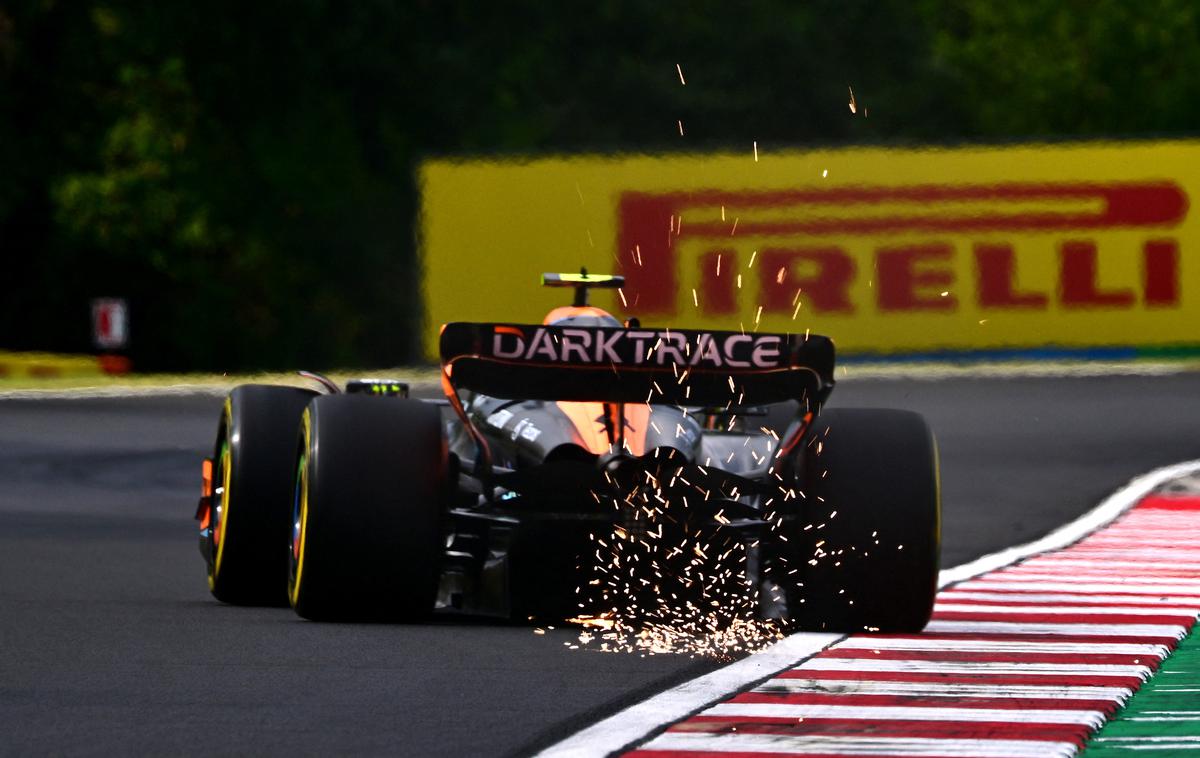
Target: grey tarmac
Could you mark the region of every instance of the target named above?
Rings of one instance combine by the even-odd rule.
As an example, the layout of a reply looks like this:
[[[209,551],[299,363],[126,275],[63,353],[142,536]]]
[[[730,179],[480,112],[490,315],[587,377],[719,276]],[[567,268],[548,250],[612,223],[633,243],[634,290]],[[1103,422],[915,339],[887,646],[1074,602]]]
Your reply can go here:
[[[530,753],[655,692],[710,670],[719,663],[667,655],[648,657],[568,649],[575,633],[557,629],[540,636],[524,625],[447,621],[414,626],[316,624],[300,620],[288,610],[222,607],[207,594],[192,515],[198,490],[199,460],[210,447],[221,399],[187,395],[122,398],[0,400],[0,754],[262,754],[517,755]],[[925,413],[939,439],[944,487],[944,567],[1039,536],[1082,513],[1133,476],[1161,465],[1200,457],[1200,373],[1062,378],[851,379],[838,385],[830,405],[900,407]]]

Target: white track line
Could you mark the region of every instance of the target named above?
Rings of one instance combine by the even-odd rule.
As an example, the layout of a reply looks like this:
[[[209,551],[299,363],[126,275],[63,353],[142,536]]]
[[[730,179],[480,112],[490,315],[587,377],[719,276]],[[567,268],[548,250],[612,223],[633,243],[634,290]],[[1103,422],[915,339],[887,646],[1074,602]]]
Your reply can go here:
[[[1179,595],[1099,594],[1047,593],[1005,591],[995,592],[960,590],[956,588],[942,591],[938,597],[946,602],[957,600],[968,600],[1002,602],[1009,600],[1031,603],[1087,603],[1104,605],[1109,604],[1124,604],[1146,607],[1178,605],[1184,607],[1200,609],[1200,597]]]
[[[1071,615],[1127,615],[1196,617],[1196,607],[1183,608],[1172,606],[1151,607],[1135,606],[1041,606],[1015,604],[1007,605],[957,604],[939,602],[934,605],[934,613],[987,613],[1003,615],[1022,614]]]
[[[1183,639],[1191,626],[1168,624],[1147,624],[1143,625],[1125,624],[1114,625],[1110,624],[1068,623],[1057,624],[1004,621],[962,621],[933,619],[924,630],[933,633],[1012,634],[1027,633],[1031,634],[1064,636],[1123,637],[1143,638],[1150,637]]]
[[[1168,654],[1168,648],[1162,645],[1139,643],[1099,643],[1057,642],[1050,640],[1026,641],[975,639],[933,639],[916,636],[909,638],[891,638],[851,637],[833,646],[837,650],[860,650],[877,651],[888,650],[1039,653],[1112,654],[1150,655],[1162,658]]]
[[[946,707],[869,706],[859,705],[813,705],[782,703],[754,703],[722,702],[706,710],[707,715],[720,716],[758,717],[763,716],[796,719],[813,719],[817,718],[871,720],[984,722],[1046,724],[1077,724],[1098,727],[1105,722],[1105,714],[1098,710],[1047,708],[992,708]]]
[[[813,679],[779,678],[750,691],[761,693],[779,693],[845,695],[918,695],[932,698],[939,697],[963,698],[968,697],[992,698],[1005,697],[1035,699],[1098,699],[1122,700],[1132,693],[1131,688],[1093,685],[1063,686],[976,684],[964,683],[938,683],[935,689],[927,682],[879,681],[859,679]]]
[[[713,672],[661,693],[609,717],[538,753],[547,758],[599,758],[625,749],[667,726],[797,664],[843,638],[840,634],[793,634],[766,649]],[[1011,564],[1034,555],[1067,547],[1114,520],[1155,489],[1169,481],[1200,472],[1200,459],[1156,469],[1132,480],[1084,515],[1037,540],[997,552],[941,572],[938,586],[945,587]],[[1122,589],[1107,584],[1096,587],[1099,592],[1120,593]],[[978,581],[972,589],[985,590],[1001,589],[995,585],[980,588]],[[1039,750],[1048,750],[1050,743],[1038,742]],[[727,749],[735,750],[746,749],[744,741],[738,745]],[[1080,593],[1082,585],[1065,589]],[[1181,627],[1163,627],[1173,632]]]
[[[717,735],[678,733],[667,733],[655,739],[651,749],[670,751],[689,751],[785,753],[791,755],[819,754],[895,756],[899,753],[906,756],[944,756],[949,752],[965,758],[1049,758],[1074,755],[1076,748],[1073,743],[1017,740],[995,740],[984,743],[972,740],[956,740],[909,738],[902,740],[892,738],[809,736],[800,737],[769,734],[735,734]]]
[[[1123,593],[1144,595],[1157,597],[1166,596],[1200,596],[1200,587],[1186,585],[1100,582],[1028,581],[1004,581],[980,579],[967,581],[956,586],[956,589],[969,589],[975,591],[996,591],[1000,590],[1023,591],[1034,591],[1041,590],[1054,593],[1093,593],[1106,595]]]
[[[1117,664],[1055,663],[990,662],[967,661],[881,660],[868,657],[856,658],[830,658],[823,657],[807,661],[803,671],[874,672],[893,672],[947,674],[982,674],[1038,676],[1073,675],[1086,673],[1110,676],[1148,677],[1152,672],[1150,666]]]

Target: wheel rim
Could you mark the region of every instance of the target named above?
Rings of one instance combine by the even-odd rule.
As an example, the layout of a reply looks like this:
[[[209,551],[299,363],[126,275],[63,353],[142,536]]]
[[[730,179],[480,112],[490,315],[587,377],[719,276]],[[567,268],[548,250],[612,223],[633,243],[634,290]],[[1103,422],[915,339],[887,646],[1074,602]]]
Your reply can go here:
[[[212,510],[212,530],[211,534],[215,555],[208,578],[210,590],[214,588],[221,569],[228,526],[231,485],[231,451],[228,441],[223,441],[218,459],[221,485],[217,500]]]

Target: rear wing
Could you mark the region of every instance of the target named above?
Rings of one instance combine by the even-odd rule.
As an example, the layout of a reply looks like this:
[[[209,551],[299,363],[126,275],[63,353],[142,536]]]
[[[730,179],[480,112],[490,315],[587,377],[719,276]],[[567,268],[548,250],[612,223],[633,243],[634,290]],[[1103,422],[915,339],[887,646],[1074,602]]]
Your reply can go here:
[[[774,334],[668,329],[466,323],[445,324],[441,333],[440,353],[447,390],[465,389],[496,397],[518,399],[690,405],[759,405],[791,400],[806,401],[818,407],[833,388],[834,348],[831,339],[818,335]]]

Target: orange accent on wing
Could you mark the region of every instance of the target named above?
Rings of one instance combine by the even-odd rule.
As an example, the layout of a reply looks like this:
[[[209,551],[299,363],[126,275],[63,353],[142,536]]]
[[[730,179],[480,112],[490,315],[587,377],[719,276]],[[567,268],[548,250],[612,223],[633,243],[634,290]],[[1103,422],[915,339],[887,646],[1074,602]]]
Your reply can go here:
[[[592,402],[570,402],[563,401],[555,403],[574,425],[581,445],[598,456],[608,453],[612,445],[605,420],[606,414],[614,430],[618,428],[620,420],[616,415],[621,404]],[[646,437],[649,424],[650,408],[643,404],[624,404],[624,441],[629,454],[636,456],[644,455],[646,451]]]
[[[630,453],[635,456],[645,455],[647,430],[649,426],[650,407],[644,404],[626,404],[624,408],[625,428],[625,443]]]
[[[603,455],[609,451],[610,445],[604,421],[604,404],[596,402],[569,402],[561,401],[556,404],[572,423],[575,427],[581,445],[591,452],[597,455]]]
[[[212,479],[213,465],[212,460],[205,458],[202,463],[202,482],[201,497],[210,497],[213,493]]]
[[[486,470],[490,468],[492,459],[491,452],[484,437],[471,421],[461,400],[451,380],[453,363],[456,359],[452,359],[442,365],[441,376],[441,385],[449,404],[463,425],[465,429],[475,442],[480,459],[477,463]]]
[[[814,415],[811,411],[805,414],[803,418],[803,423],[795,432],[790,439],[783,441],[779,457],[788,456],[801,440],[811,425]]]
[[[495,332],[515,335],[518,336],[523,336],[523,331],[517,327],[501,325],[497,325],[493,328]]]
[[[213,460],[205,458],[202,462],[202,481],[200,506],[195,517],[200,521],[199,529],[203,530],[209,527],[211,520],[211,498],[213,494],[212,476],[213,470]]]
[[[553,309],[543,320],[543,325],[549,325],[559,320],[566,318],[583,316],[607,317],[612,318],[611,314],[604,310],[593,306],[564,306]]]

